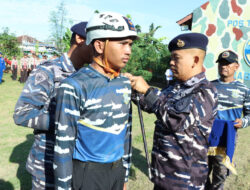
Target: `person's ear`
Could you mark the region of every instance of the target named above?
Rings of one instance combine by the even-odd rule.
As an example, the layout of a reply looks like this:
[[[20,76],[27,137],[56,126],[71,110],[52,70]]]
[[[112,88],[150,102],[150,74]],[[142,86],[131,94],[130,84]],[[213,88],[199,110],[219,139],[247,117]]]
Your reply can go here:
[[[199,56],[194,56],[194,61],[192,67],[193,68],[197,65],[198,65],[200,59]]]
[[[81,44],[85,42],[85,39],[80,36],[76,34],[75,36],[75,40],[77,44]]]
[[[104,52],[105,42],[99,40],[95,40],[93,46],[94,44],[94,47],[97,53],[99,54],[103,54]]]
[[[235,71],[237,71],[239,67],[239,64],[237,63],[235,63]]]

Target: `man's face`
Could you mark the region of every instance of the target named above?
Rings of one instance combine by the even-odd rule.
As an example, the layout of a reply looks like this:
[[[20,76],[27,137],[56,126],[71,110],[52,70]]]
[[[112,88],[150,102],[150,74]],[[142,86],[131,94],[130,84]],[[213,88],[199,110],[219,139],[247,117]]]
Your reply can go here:
[[[107,55],[106,53],[107,60],[110,65],[111,68],[115,70],[119,70],[125,67],[130,58],[132,45],[133,44],[133,40],[128,38],[122,38],[124,39],[114,40],[110,40],[106,48],[107,48]]]
[[[226,77],[227,78],[233,77],[234,75],[234,74],[238,68],[239,67],[238,63],[229,63],[228,61],[224,60],[220,60],[218,64],[218,67],[219,75],[224,78]]]
[[[192,77],[192,66],[194,63],[194,56],[191,54],[190,54],[188,50],[174,50],[176,51],[172,51],[171,54],[170,66],[173,73],[173,76],[177,79],[183,81],[185,81]]]

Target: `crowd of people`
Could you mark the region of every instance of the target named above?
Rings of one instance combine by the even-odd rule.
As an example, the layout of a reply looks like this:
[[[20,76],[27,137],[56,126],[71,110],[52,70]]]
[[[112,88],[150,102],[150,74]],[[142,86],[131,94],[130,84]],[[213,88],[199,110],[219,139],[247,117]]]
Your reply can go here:
[[[24,56],[19,59],[15,56],[12,57],[12,59],[8,59],[7,57],[2,58],[1,60],[1,64],[2,66],[0,67],[1,72],[5,71],[9,68],[12,74],[12,77],[11,75],[12,80],[17,80],[21,83],[25,83],[29,75],[32,71],[34,69],[39,65],[47,60],[48,60],[48,56],[46,54],[38,56],[37,55],[36,53],[30,53],[32,54],[25,53],[22,55]],[[1,58],[3,56],[1,52],[0,53]],[[57,57],[55,56],[51,58],[53,59]],[[2,78],[1,75],[0,78]]]
[[[179,35],[172,39],[168,45],[171,54],[170,69],[166,73],[167,87],[162,90],[152,87],[140,76],[134,76],[129,73],[120,73],[128,61],[132,52],[132,44],[138,38],[134,25],[129,19],[118,13],[110,12],[94,13],[89,22],[81,22],[71,27],[72,32],[70,50],[57,59],[51,59],[41,64],[35,55],[29,58],[25,54],[19,64],[15,57],[11,60],[12,79],[17,80],[17,70],[21,72],[20,82],[26,83],[16,105],[13,118],[17,125],[29,127],[34,129],[35,140],[28,157],[26,167],[32,177],[32,189],[59,189],[120,190],[126,190],[132,154],[132,101],[139,97],[139,106],[145,111],[156,115],[151,168],[152,176],[151,180],[154,184],[154,190],[182,190],[186,189],[209,190],[222,189],[230,168],[224,162],[224,158],[228,157],[224,144],[220,144],[226,136],[218,133],[228,127],[228,121],[237,134],[237,129],[244,128],[250,125],[250,90],[242,83],[234,80],[234,74],[239,67],[238,56],[235,52],[228,50],[221,52],[217,60],[220,79],[211,82],[207,80],[203,64],[209,39],[205,35],[198,33],[187,33]],[[218,140],[218,144],[213,144],[213,137]],[[213,154],[208,154],[210,147],[214,150]],[[0,78],[2,60],[0,56]],[[235,141],[231,148],[235,148]]]

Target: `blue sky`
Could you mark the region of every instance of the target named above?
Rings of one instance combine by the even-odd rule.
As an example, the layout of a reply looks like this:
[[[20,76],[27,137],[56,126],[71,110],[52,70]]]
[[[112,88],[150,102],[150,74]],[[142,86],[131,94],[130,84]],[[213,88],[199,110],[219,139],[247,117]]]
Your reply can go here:
[[[135,24],[139,24],[142,28],[142,32],[148,31],[150,23],[154,23],[156,27],[157,25],[163,26],[156,32],[155,36],[159,38],[162,37],[167,37],[167,41],[179,34],[183,33],[176,22],[190,13],[195,9],[208,1],[206,0],[133,0],[64,0],[66,11],[67,9],[67,18],[72,20],[74,24],[79,22],[88,20],[95,10],[104,11],[113,11],[118,12],[124,15],[130,14],[132,18],[132,22]],[[51,26],[49,20],[50,11],[57,10],[57,6],[60,4],[61,0],[0,0],[0,32],[2,32],[3,27],[8,27],[11,33],[17,34],[15,36],[24,35],[28,35],[34,37],[39,40],[42,41],[46,40],[51,35]]]

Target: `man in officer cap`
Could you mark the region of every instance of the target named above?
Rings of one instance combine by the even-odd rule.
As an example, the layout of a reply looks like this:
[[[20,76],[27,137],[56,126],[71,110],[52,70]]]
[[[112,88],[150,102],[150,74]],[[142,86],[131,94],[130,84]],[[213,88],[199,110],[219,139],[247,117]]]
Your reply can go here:
[[[140,98],[141,107],[146,111],[155,114],[157,118],[154,136],[154,141],[152,153],[152,165],[151,170],[153,175],[152,180],[154,184],[154,190],[169,190],[204,189],[207,175],[207,153],[208,139],[214,118],[216,114],[217,96],[216,90],[212,84],[206,79],[203,69],[203,62],[206,52],[208,40],[205,35],[197,33],[189,33],[179,35],[170,41],[169,48],[171,55],[170,67],[176,80],[172,85],[162,91],[149,86],[142,77],[133,76],[128,74],[127,76],[130,77],[132,88],[138,92],[143,94]]]
[[[130,99],[131,93],[131,87],[129,79],[120,74],[121,69],[125,67],[131,55],[131,48],[133,41],[137,36],[135,28],[130,20],[120,14],[111,12],[96,13],[89,21],[86,29],[87,33],[87,44],[92,44],[94,48],[94,55],[93,62],[87,67],[81,69],[75,74],[63,81],[59,89],[56,119],[56,136],[54,165],[55,171],[55,179],[56,189],[63,189],[114,190],[122,190],[124,186],[124,180],[127,181],[128,173],[131,163],[131,103]]]
[[[16,105],[14,115],[14,120],[17,125],[29,127],[34,129],[35,141],[30,151],[27,161],[26,168],[32,176],[32,189],[54,189],[53,161],[54,147],[54,135],[55,109],[56,103],[55,98],[57,94],[58,87],[60,82],[77,70],[79,70],[83,65],[92,61],[93,50],[91,45],[89,46],[86,45],[86,36],[85,29],[87,22],[82,22],[75,25],[71,28],[72,33],[70,50],[57,59],[43,62],[32,71],[25,85]]]
[[[2,52],[0,52],[0,85],[2,82],[3,71],[6,69],[4,58],[2,56]]]
[[[238,69],[240,65],[239,64],[238,55],[234,52],[230,50],[225,50],[219,54],[217,61],[218,65],[218,70],[220,78],[211,82],[217,87],[218,95],[218,112],[216,118],[219,122],[227,121],[231,121],[234,128],[238,129],[245,128],[250,125],[250,91],[245,84],[235,80],[234,75]],[[211,173],[212,180],[208,177],[206,188],[206,190],[223,189],[224,183],[229,173],[228,167],[233,171],[230,166],[233,166],[233,163],[230,164],[225,162],[226,158],[226,152],[217,152],[220,154],[211,155],[210,153],[209,160],[209,174]],[[214,125],[212,129],[217,128],[220,126]],[[236,141],[231,143],[236,144]],[[232,149],[236,148],[233,145]],[[231,142],[233,139],[231,136]]]

